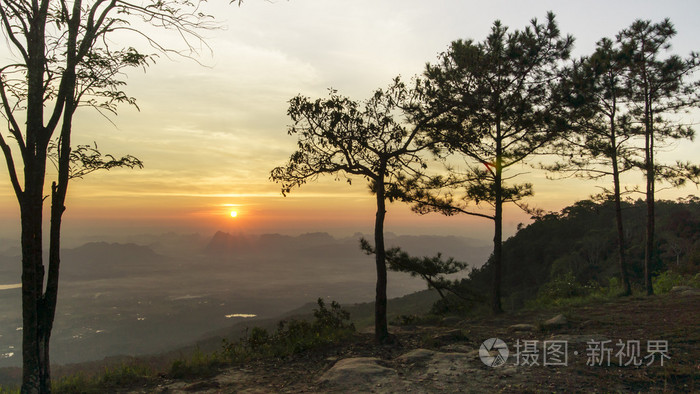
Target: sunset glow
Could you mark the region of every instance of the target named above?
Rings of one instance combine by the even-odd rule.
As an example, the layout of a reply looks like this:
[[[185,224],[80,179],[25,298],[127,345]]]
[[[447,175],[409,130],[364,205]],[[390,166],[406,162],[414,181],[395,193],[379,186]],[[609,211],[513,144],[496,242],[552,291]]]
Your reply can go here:
[[[205,32],[212,54],[205,50],[195,60],[162,58],[145,70],[129,70],[124,91],[136,99],[140,110],[124,105],[108,121],[99,113],[83,107],[75,115],[73,144],[99,143],[101,151],[119,156],[130,154],[145,162],[142,170],[117,169],[95,173],[71,183],[64,219],[66,235],[153,232],[191,232],[212,233],[221,229],[254,233],[290,233],[326,231],[347,235],[372,229],[376,206],[363,178],[354,178],[351,186],[343,178],[323,177],[283,197],[279,185],[269,181],[270,169],[285,163],[296,148],[296,138],[287,134],[289,99],[299,94],[315,98],[327,97],[329,87],[354,100],[365,100],[374,89],[385,87],[398,74],[408,81],[457,39],[484,40],[497,18],[513,29],[523,29],[533,17],[544,18],[548,10],[555,12],[561,32],[576,37],[573,59],[590,53],[601,37],[613,37],[637,18],[659,21],[668,16],[678,30],[671,52],[684,56],[697,49],[700,27],[693,16],[700,14],[700,2],[563,2],[539,1],[474,3],[451,0],[439,3],[388,1],[331,2],[312,0],[303,2],[244,2],[241,7],[232,7],[226,2],[208,2],[206,8],[225,28]],[[492,223],[478,218],[414,214],[406,204],[397,202],[387,206],[386,231],[492,237]],[[523,181],[532,183],[535,195],[524,202],[534,207],[557,211],[608,186],[608,181],[548,180],[543,172],[526,165],[513,171],[524,173]],[[16,239],[19,233],[19,208],[3,164],[0,174],[0,237]],[[700,138],[684,142],[659,156],[665,162],[685,161],[698,162]],[[508,206],[503,230],[512,235],[518,223],[529,221],[529,215]],[[659,191],[659,199],[672,199],[698,193],[696,186]],[[623,188],[634,188],[644,181],[640,172],[631,172],[623,181]],[[136,37],[126,37],[125,45],[141,45],[145,54],[153,51]],[[17,58],[5,45],[0,45],[0,59]],[[697,124],[700,114],[697,110],[688,115],[687,124]],[[48,172],[46,190],[56,174]],[[167,42],[168,32],[157,32]]]

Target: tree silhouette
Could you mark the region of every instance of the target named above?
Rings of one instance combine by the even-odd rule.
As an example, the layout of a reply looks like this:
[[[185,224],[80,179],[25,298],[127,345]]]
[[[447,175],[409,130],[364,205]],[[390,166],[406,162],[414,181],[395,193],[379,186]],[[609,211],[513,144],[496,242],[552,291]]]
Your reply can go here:
[[[135,100],[123,91],[123,70],[132,67],[145,67],[151,57],[131,47],[115,48],[111,37],[120,32],[130,32],[138,35],[160,51],[167,53],[179,53],[159,45],[152,37],[139,30],[146,24],[160,28],[175,30],[185,41],[187,49],[183,55],[192,54],[196,49],[192,40],[200,40],[195,29],[208,26],[209,17],[200,12],[198,1],[178,0],[135,2],[116,0],[76,0],[71,2],[51,0],[2,0],[0,8],[0,24],[9,47],[18,58],[0,68],[0,97],[2,101],[2,115],[7,122],[7,131],[0,133],[0,148],[3,152],[11,183],[20,207],[22,260],[23,360],[22,393],[50,392],[50,370],[49,343],[55,315],[59,281],[61,224],[69,180],[97,169],[119,166],[141,166],[130,155],[118,160],[86,146],[72,148],[71,141],[73,119],[79,106],[88,106],[104,113],[115,113],[118,103],[134,104]],[[44,264],[42,216],[43,201],[50,196],[50,219],[48,273]],[[47,197],[44,189],[47,173],[47,160],[53,160],[58,173]]]
[[[332,174],[351,180],[348,176],[360,176],[368,182],[369,189],[376,197],[377,210],[374,228],[375,256],[377,279],[375,303],[375,336],[378,342],[383,343],[390,341],[387,325],[387,271],[383,229],[386,212],[386,200],[393,201],[400,193],[400,181],[405,177],[418,175],[427,166],[418,153],[431,145],[423,136],[424,123],[416,122],[411,114],[420,104],[420,97],[416,90],[408,87],[397,77],[388,88],[377,90],[370,99],[360,103],[339,95],[332,89],[328,98],[314,100],[301,96],[291,99],[288,113],[294,123],[289,129],[289,135],[298,135],[298,150],[293,153],[285,166],[277,167],[271,171],[271,180],[280,183],[285,196],[294,188],[315,180],[321,175]]]
[[[645,285],[647,294],[653,294],[651,277],[655,242],[655,186],[658,181],[669,181],[675,186],[683,185],[688,178],[697,182],[700,173],[700,168],[689,163],[677,163],[673,167],[658,164],[655,158],[659,145],[669,140],[692,139],[695,131],[689,126],[674,121],[670,115],[685,111],[696,106],[700,101],[700,81],[688,80],[700,64],[697,52],[684,59],[674,54],[662,60],[662,53],[670,48],[670,41],[676,32],[671,22],[666,19],[654,25],[649,21],[637,20],[628,28],[619,33],[617,39],[621,46],[623,53],[628,59],[627,65],[626,82],[630,97],[630,110],[637,130],[644,140],[644,157],[637,165],[645,173],[647,211],[645,257]]]
[[[568,57],[573,41],[571,37],[561,37],[553,15],[549,13],[545,24],[539,24],[535,18],[525,30],[510,32],[497,20],[485,41],[479,43],[460,40],[454,41],[446,52],[440,55],[438,63],[426,65],[424,90],[430,104],[428,112],[438,119],[434,123],[440,126],[432,134],[433,139],[442,143],[450,152],[466,159],[463,172],[450,167],[450,176],[433,178],[430,182],[416,182],[409,199],[416,202],[415,210],[419,212],[439,211],[448,215],[462,213],[487,218],[494,221],[494,273],[492,293],[492,310],[497,313],[501,312],[501,280],[503,203],[516,202],[532,194],[532,185],[528,183],[514,184],[506,183],[520,174],[507,172],[550,141],[561,127],[560,100],[553,97],[552,85],[558,74],[558,62]],[[481,214],[470,209],[470,205],[485,203],[493,208],[493,214]]]
[[[612,199],[615,205],[615,212],[618,248],[618,263],[623,294],[630,295],[631,289],[626,260],[624,228],[622,215],[620,175],[635,167],[636,148],[630,145],[633,134],[631,130],[629,114],[625,110],[629,92],[624,83],[626,59],[614,42],[607,38],[599,41],[594,54],[577,62],[567,69],[561,84],[561,96],[569,110],[568,117],[571,128],[553,148],[553,152],[559,154],[563,161],[543,167],[548,170],[586,179],[598,179],[609,176],[613,179],[612,191],[604,187],[600,197]]]

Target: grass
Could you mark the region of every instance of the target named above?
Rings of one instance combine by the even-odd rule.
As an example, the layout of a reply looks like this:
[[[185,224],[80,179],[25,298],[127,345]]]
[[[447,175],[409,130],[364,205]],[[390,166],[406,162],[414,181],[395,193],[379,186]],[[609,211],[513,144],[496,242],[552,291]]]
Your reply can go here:
[[[131,387],[146,384],[152,381],[157,376],[154,370],[147,366],[135,363],[133,364],[125,364],[112,368],[107,368],[99,375],[90,376],[80,373],[73,375],[60,378],[56,380],[52,383],[52,391],[55,393],[102,393],[118,387]]]

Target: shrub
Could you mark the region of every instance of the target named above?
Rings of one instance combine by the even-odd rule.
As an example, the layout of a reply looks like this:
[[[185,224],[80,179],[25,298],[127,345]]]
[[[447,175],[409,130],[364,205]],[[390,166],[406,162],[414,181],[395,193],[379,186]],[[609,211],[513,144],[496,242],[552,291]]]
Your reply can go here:
[[[549,299],[568,298],[586,295],[590,293],[592,289],[591,286],[585,286],[577,282],[572,272],[556,277],[545,284],[539,289],[537,298],[544,299]]]
[[[700,287],[700,273],[694,276],[686,275],[682,275],[673,271],[669,270],[660,273],[652,279],[653,289],[659,294],[667,293],[675,286],[687,286]]]

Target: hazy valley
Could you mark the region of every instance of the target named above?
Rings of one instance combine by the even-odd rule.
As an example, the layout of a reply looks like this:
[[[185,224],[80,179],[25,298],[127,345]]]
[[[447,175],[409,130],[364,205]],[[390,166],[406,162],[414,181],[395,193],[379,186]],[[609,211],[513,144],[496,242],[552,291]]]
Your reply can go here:
[[[235,324],[254,315],[261,318],[274,317],[321,297],[347,303],[372,301],[376,275],[372,257],[364,255],[359,248],[359,234],[344,238],[335,238],[325,233],[314,233],[295,236],[272,234],[257,236],[233,235],[219,232],[212,236],[167,234],[133,237],[130,243],[90,242],[78,247],[64,250],[60,293],[54,332],[52,336],[52,361],[60,364],[100,359],[115,355],[134,355],[166,351],[193,342],[209,333]],[[488,242],[452,236],[399,236],[387,234],[387,246],[400,246],[414,255],[435,255],[438,251],[474,266],[481,266],[489,256],[490,248]],[[20,288],[0,288],[0,367],[20,366],[21,336]],[[0,250],[0,287],[20,283],[20,256],[10,242],[2,242]],[[390,273],[388,295],[394,297],[425,289],[424,281],[399,273]]]

